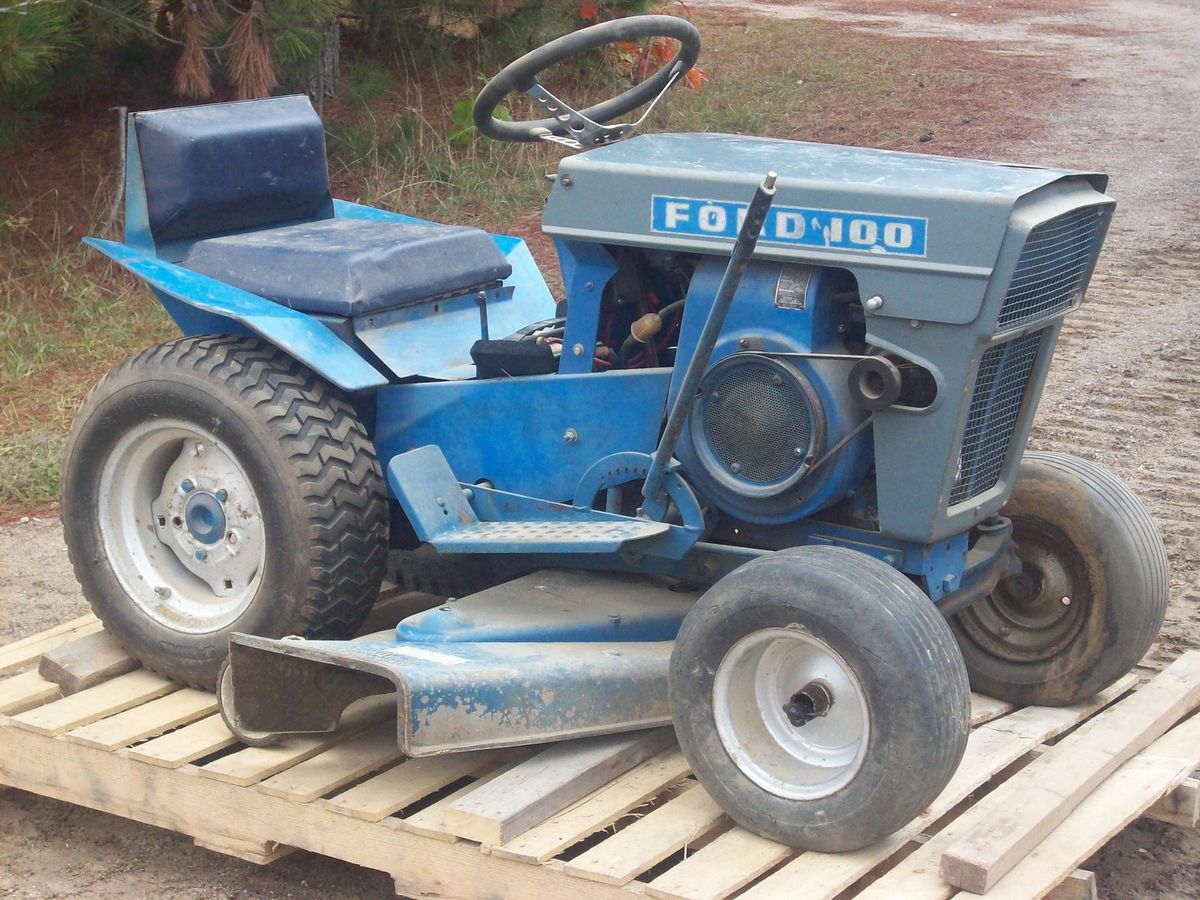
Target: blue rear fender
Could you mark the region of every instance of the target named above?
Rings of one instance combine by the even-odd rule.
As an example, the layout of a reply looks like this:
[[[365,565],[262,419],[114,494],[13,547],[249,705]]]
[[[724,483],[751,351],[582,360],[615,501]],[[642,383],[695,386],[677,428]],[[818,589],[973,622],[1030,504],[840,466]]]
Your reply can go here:
[[[211,334],[256,334],[349,393],[372,391],[393,381],[385,364],[347,341],[353,340],[353,327],[348,320],[341,334],[319,317],[301,312],[178,265],[137,244],[86,238],[85,242],[145,281],[184,335]],[[553,312],[553,298],[525,242],[516,237],[492,235],[493,241],[510,262],[513,271],[503,286],[522,299],[511,312],[529,315],[510,330]],[[333,201],[336,217],[379,221],[422,222],[426,221],[344,201]],[[398,372],[392,364],[391,376],[464,377],[470,359],[434,361],[434,371]],[[448,319],[442,328],[448,343],[461,340],[460,330]],[[437,330],[437,323],[428,322],[422,331]],[[428,344],[429,334],[412,336]],[[512,324],[506,321],[496,322],[502,329]]]
[[[88,238],[84,241],[144,280],[186,335],[210,333],[256,334],[350,393],[375,389],[387,385],[388,379],[318,319],[117,242]]]

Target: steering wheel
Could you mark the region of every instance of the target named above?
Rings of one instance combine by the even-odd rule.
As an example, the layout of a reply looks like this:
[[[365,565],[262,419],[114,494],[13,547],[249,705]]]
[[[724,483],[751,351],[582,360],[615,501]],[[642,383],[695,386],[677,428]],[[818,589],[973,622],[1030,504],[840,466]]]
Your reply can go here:
[[[509,64],[485,85],[473,106],[473,122],[481,133],[496,140],[520,142],[553,141],[577,149],[610,143],[630,136],[640,122],[614,125],[606,124],[649,101],[655,102],[692,68],[699,56],[701,41],[699,31],[690,22],[674,16],[646,15],[617,19],[585,28],[551,41]],[[678,41],[681,47],[673,60],[644,81],[615,97],[578,112],[545,89],[538,81],[539,74],[559,62],[609,44],[654,37],[668,37]],[[551,116],[540,120],[516,122],[494,118],[496,107],[512,91],[525,92]]]

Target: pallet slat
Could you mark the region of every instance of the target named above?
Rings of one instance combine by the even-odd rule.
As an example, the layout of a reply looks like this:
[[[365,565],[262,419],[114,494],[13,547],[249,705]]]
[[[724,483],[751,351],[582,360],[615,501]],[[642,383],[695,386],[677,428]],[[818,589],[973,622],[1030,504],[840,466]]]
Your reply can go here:
[[[19,727],[45,735],[56,735],[120,712],[177,690],[178,686],[164,678],[146,670],[136,670],[59,700],[14,716],[10,720]]]
[[[1132,698],[1105,711],[1019,773],[1002,787],[1009,805],[995,820],[982,824],[947,849],[941,863],[942,877],[953,885],[977,893],[984,893],[1070,814],[1071,810],[1124,762],[1151,743],[1182,716],[1200,704],[1200,651],[1185,652]]]
[[[1047,900],[1098,900],[1098,892],[1096,876],[1092,871],[1077,869],[1046,895]]]
[[[722,900],[795,854],[794,849],[759,836],[740,827],[734,827],[648,884],[646,891],[647,895],[674,900]]]
[[[62,694],[59,686],[43,678],[35,671],[29,671],[10,677],[0,683],[0,715],[15,715],[59,698]]]
[[[278,844],[273,841],[262,841],[254,842],[244,841],[222,835],[208,835],[194,838],[196,846],[259,865],[267,865],[294,852],[295,848]]]
[[[446,825],[454,834],[491,846],[500,845],[552,816],[628,769],[667,747],[674,739],[671,729],[656,729],[652,731],[612,735],[561,742],[541,751],[500,777],[456,800],[446,811]]]
[[[1086,703],[1076,707],[1058,708],[1028,707],[979,727],[970,734],[963,760],[951,781],[925,813],[900,831],[871,846],[854,852],[837,854],[810,852],[804,853],[741,895],[748,900],[765,900],[794,897],[795,884],[804,884],[807,898],[834,898],[896,853],[931,824],[945,815],[991,778],[1047,740],[1061,734],[1129,691],[1138,679],[1131,674]]]
[[[708,834],[727,820],[722,810],[699,785],[695,785],[565,865],[564,871],[587,879],[623,886],[672,854]]]
[[[408,760],[369,779],[341,794],[323,802],[329,809],[364,821],[375,822],[393,814],[460,779],[480,772],[499,763],[505,755],[505,751],[474,751]]]
[[[398,826],[406,830],[442,841],[457,842],[458,838],[446,825],[445,818],[448,807],[459,799],[518,766],[529,755],[527,751],[523,756],[502,762],[494,768],[481,773],[475,781],[462,787],[406,818],[395,820]]]
[[[351,710],[344,715],[342,723],[335,732],[315,735],[290,736],[270,747],[248,747],[202,766],[198,771],[202,776],[244,787],[257,784],[332,748],[354,737],[370,726],[394,713],[395,707],[394,699],[390,695],[383,698],[372,698],[375,702]],[[393,734],[396,724],[392,721]]]
[[[101,631],[102,625],[94,615],[89,614],[0,648],[0,675],[36,663],[45,652],[85,634]]]
[[[673,748],[641,764],[556,816],[520,835],[503,846],[489,848],[489,852],[499,856],[528,862],[541,863],[614,822],[634,808],[650,800],[682,780],[690,773],[690,768],[680,749]]]
[[[166,768],[176,768],[235,745],[237,740],[225,725],[220,715],[212,715],[163,736],[156,738],[127,751],[132,758],[145,763]]]
[[[1195,828],[1200,821],[1200,779],[1192,777],[1150,807],[1145,813],[1146,817],[1184,828]]]
[[[1017,708],[1014,704],[1003,701],[981,694],[972,692],[970,696],[970,704],[969,727],[973,728],[1003,716]]]
[[[108,750],[114,750],[157,735],[216,712],[217,704],[214,694],[192,689],[181,689],[140,706],[129,709],[112,716],[72,730],[65,735],[66,739]]]
[[[1044,896],[1070,872],[1161,797],[1182,783],[1200,763],[1200,718],[1194,717],[1170,731],[1124,764],[1087,797],[1031,852],[1025,856],[989,890],[989,898],[1004,900]]]
[[[355,740],[332,748],[265,780],[258,785],[259,791],[301,803],[308,803],[402,757],[397,738],[395,721],[384,721],[358,736]]]
[[[860,894],[860,900],[889,900],[900,895],[942,900],[955,896],[968,900],[975,895],[958,890],[940,877],[939,861],[945,849],[978,826],[991,820],[1006,809],[1010,801],[1003,790],[995,790],[983,798]],[[1068,859],[1084,859],[1105,842],[1103,838],[1095,839],[1095,831],[1106,832],[1111,829],[1114,816],[1123,817],[1127,810],[1118,810],[1112,804],[1113,793],[1124,799],[1130,784],[1130,775],[1113,782],[1114,787],[1102,786],[1094,795],[1108,797],[1084,809],[1082,804],[1068,817],[1075,826],[1085,819],[1091,819],[1085,826],[1093,834],[1083,835],[1076,831],[1069,849],[1058,848],[1058,880],[1078,866],[1078,861],[1069,866],[1064,865]],[[1200,718],[1193,718],[1166,735],[1150,747],[1125,765],[1141,775],[1154,770],[1180,773],[1176,784],[1181,783],[1196,766],[1195,758],[1200,757]],[[1147,806],[1171,789],[1165,785],[1157,794],[1143,792],[1138,799]],[[1042,890],[1022,896],[1041,896],[1052,887],[1053,882]],[[1045,861],[1047,842],[1037,849]],[[1080,840],[1085,847],[1080,857]],[[1174,776],[1162,780],[1167,785]]]
[[[136,660],[106,631],[97,631],[77,638],[48,651],[40,658],[38,670],[43,677],[59,685],[64,695],[69,695],[140,667],[140,663]]]

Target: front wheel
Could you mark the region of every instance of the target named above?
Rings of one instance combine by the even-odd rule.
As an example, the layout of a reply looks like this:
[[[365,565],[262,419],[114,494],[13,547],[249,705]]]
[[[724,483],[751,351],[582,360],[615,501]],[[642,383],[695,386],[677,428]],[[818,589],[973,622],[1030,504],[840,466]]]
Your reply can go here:
[[[213,688],[233,631],[268,636],[349,637],[369,612],[381,584],[387,552],[387,510],[380,468],[369,439],[351,404],[334,387],[277,349],[253,337],[206,336],[179,339],[154,347],[117,366],[91,391],[77,415],[66,445],[62,484],[62,517],[69,556],[84,593],[108,631],[146,666],[192,687]]]
[[[949,782],[965,750],[969,718],[969,688],[963,662],[948,627],[928,597],[897,571],[873,558],[839,547],[803,547],[773,553],[733,571],[707,592],[686,617],[672,652],[669,686],[672,716],[681,746],[699,782],[734,820],[764,837],[804,849],[837,852],[861,848],[904,826],[923,810]]]
[[[1066,454],[1030,452],[1022,459],[1014,492],[1002,512],[1013,522],[1013,539],[1022,568],[1018,575],[1002,580],[991,595],[959,613],[951,621],[975,690],[1018,704],[1069,705],[1093,696],[1129,671],[1148,651],[1162,624],[1169,598],[1167,554],[1150,514],[1132,492],[1106,469]]]

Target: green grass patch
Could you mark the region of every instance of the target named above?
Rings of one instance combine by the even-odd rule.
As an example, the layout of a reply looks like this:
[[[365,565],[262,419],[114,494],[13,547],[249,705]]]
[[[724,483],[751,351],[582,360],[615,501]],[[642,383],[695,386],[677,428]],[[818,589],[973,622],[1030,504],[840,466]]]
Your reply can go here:
[[[7,243],[0,246],[0,272],[11,273],[0,279],[0,424],[0,510],[43,506],[57,498],[60,447],[79,401],[99,375],[125,357],[172,334],[174,326],[147,290],[118,274],[93,251],[75,244],[36,256]]]

